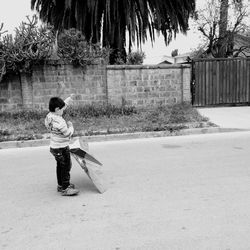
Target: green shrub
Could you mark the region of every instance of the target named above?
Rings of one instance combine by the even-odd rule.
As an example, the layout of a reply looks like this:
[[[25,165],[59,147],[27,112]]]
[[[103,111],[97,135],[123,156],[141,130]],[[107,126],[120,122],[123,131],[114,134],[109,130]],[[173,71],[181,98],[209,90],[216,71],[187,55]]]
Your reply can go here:
[[[31,73],[32,69],[32,65],[35,63],[40,63],[49,58],[52,52],[52,49],[55,38],[52,28],[48,26],[42,26],[38,27],[38,18],[35,14],[32,18],[27,17],[27,22],[22,22],[20,26],[16,28],[14,36],[9,34],[2,36],[4,32],[1,33],[3,26],[2,24],[0,28],[0,81],[5,74],[10,73],[18,73],[22,72]]]
[[[73,28],[66,30],[59,35],[58,40],[58,52],[57,50],[58,55],[61,59],[65,59],[71,63],[76,66],[78,65],[85,66],[94,63],[96,59],[98,59],[102,58],[106,61],[108,60],[109,54],[110,53],[108,48],[101,48],[100,44],[92,44],[87,42],[85,38],[81,32]]]
[[[143,62],[146,57],[145,53],[144,52],[136,51],[137,52],[132,52],[127,55],[127,63],[125,64],[132,65],[139,65],[143,64]]]

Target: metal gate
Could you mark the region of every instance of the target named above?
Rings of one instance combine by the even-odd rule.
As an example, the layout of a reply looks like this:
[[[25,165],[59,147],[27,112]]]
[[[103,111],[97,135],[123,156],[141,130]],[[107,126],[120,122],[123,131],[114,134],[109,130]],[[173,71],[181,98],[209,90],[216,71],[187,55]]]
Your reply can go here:
[[[194,106],[207,106],[226,105],[230,105],[245,104],[246,105],[250,103],[250,59],[244,58],[223,58],[221,59],[200,59],[192,61],[192,102]]]

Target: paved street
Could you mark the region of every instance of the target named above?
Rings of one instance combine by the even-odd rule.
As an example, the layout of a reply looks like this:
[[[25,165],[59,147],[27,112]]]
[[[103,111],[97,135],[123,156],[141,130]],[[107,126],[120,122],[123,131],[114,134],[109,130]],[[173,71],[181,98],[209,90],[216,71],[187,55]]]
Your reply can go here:
[[[0,150],[0,179],[1,183],[0,196],[0,249],[23,249],[39,249],[94,250],[159,249],[180,250],[184,249],[197,250],[209,249],[214,250],[245,250],[250,249],[250,167],[249,161],[250,151],[250,132],[227,133],[130,140],[90,143],[90,150],[98,159],[104,163],[104,171],[108,185],[108,191],[103,194],[99,194],[80,167],[73,160],[72,181],[79,187],[81,194],[75,197],[62,197],[56,191],[55,164],[46,147],[7,149]]]

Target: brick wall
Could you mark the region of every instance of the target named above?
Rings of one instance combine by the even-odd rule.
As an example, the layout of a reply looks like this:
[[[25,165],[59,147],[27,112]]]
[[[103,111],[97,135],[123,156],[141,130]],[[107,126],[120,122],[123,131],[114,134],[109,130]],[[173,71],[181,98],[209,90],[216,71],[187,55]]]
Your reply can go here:
[[[6,77],[0,84],[0,111],[9,110],[14,110],[20,108],[26,108],[47,109],[50,97],[58,95],[61,91],[64,99],[71,93],[76,93],[77,104],[83,105],[86,104],[102,104],[109,103],[120,106],[123,102],[129,105],[140,106],[177,103],[185,101],[191,102],[190,85],[190,66],[178,65],[162,65],[140,66],[116,65],[114,66],[102,64],[90,65],[85,69],[56,61],[50,61],[43,65],[38,65],[34,66],[32,75],[24,74]],[[62,92],[58,82],[64,81],[66,89]]]
[[[142,106],[179,103],[184,101],[191,102],[190,83],[190,66],[178,65],[158,65],[144,66],[146,65],[138,66],[119,66],[117,65],[113,66],[109,65],[107,68],[108,96],[109,102],[118,105],[125,101],[127,104],[137,106]]]
[[[21,89],[20,80],[18,76],[16,75],[13,75],[6,77],[4,81],[2,82],[0,82],[0,111],[7,110],[13,110],[17,109],[22,108],[22,103],[23,105],[22,98],[22,93]]]
[[[35,67],[32,77],[33,87],[33,96],[34,100],[33,102],[36,107],[44,108],[47,107],[50,97],[55,96],[61,91],[58,84],[61,81],[65,83],[65,89],[62,93],[62,97],[66,98],[69,94],[74,93],[76,94],[76,99],[78,104],[82,105],[87,104],[102,104],[107,102],[106,97],[106,65],[102,64],[88,66],[85,70],[81,67],[74,67],[73,65],[65,64],[59,64],[55,62],[51,61],[50,63],[43,66],[39,66]]]

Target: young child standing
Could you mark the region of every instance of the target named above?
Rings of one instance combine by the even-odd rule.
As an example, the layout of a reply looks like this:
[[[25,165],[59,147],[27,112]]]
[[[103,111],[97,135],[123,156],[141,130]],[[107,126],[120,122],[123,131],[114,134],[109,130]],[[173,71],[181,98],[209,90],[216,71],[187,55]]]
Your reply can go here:
[[[73,124],[70,121],[66,122],[62,116],[65,109],[72,101],[72,95],[63,101],[60,97],[52,97],[49,102],[49,111],[50,111],[47,115],[45,119],[45,125],[49,131],[51,136],[50,137],[50,151],[55,158],[57,164],[56,169],[57,183],[58,181],[57,191],[60,192],[64,196],[70,196],[78,194],[79,190],[75,189],[75,185],[70,183],[70,172],[72,164],[71,161],[69,146],[70,139],[74,132]]]

